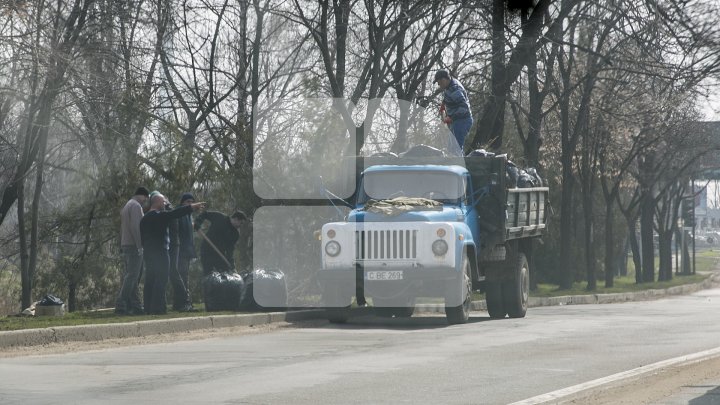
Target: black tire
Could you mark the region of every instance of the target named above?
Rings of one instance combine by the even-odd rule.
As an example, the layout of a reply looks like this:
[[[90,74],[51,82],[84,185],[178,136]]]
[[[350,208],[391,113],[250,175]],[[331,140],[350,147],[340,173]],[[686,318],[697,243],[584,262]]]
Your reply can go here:
[[[462,305],[451,307],[444,307],[448,324],[465,324],[468,320],[471,307],[472,295],[472,280],[471,267],[467,256],[467,252],[463,250],[462,265],[463,270],[462,279],[462,297]]]
[[[342,292],[337,286],[331,285],[326,285],[323,290],[322,299],[325,306],[325,315],[327,320],[331,323],[341,324],[346,323],[350,316],[350,310],[351,298],[350,296],[342,297]]]
[[[530,277],[529,274],[530,271],[526,257],[523,253],[519,253],[513,268],[513,280],[509,281],[503,283],[502,291],[504,307],[510,318],[522,318],[526,315],[529,296]]]
[[[486,306],[490,317],[494,319],[500,319],[505,318],[507,312],[504,305],[503,298],[503,291],[502,284],[498,282],[487,281],[485,286]]]

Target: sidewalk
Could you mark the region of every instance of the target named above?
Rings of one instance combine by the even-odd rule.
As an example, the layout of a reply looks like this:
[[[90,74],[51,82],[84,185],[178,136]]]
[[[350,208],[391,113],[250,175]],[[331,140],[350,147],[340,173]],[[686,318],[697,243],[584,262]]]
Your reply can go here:
[[[100,324],[77,326],[67,326],[0,332],[0,350],[11,347],[45,345],[55,343],[100,341],[110,339],[148,336],[172,333],[242,326],[264,325],[274,323],[300,321],[325,318],[325,313],[321,308],[295,311],[229,315],[215,315],[109,324]],[[587,304],[601,304],[656,299],[668,296],[690,294],[700,290],[720,286],[720,273],[716,273],[701,283],[678,286],[665,289],[647,290],[629,293],[597,294],[551,297],[529,297],[529,307]],[[439,304],[422,304],[416,306],[416,313],[444,313],[444,306]],[[372,314],[371,307],[353,309],[352,317]],[[486,310],[485,300],[472,302],[472,309],[477,312]]]

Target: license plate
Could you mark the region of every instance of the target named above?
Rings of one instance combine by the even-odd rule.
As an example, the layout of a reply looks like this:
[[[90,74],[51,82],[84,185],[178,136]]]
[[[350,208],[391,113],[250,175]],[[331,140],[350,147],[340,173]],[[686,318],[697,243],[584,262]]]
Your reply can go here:
[[[368,271],[366,274],[366,279],[374,281],[387,280],[403,280],[403,271],[402,270],[398,271]]]

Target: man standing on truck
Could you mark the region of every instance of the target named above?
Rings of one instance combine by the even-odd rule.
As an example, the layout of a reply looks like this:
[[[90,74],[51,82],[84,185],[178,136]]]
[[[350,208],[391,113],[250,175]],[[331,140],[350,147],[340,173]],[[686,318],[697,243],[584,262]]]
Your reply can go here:
[[[444,123],[447,124],[451,131],[453,136],[449,137],[448,144],[448,151],[451,155],[458,156],[463,156],[463,147],[465,139],[473,123],[472,115],[468,96],[466,91],[460,82],[456,79],[452,78],[447,69],[441,69],[436,72],[434,81],[443,92],[443,101],[440,108],[440,112]]]

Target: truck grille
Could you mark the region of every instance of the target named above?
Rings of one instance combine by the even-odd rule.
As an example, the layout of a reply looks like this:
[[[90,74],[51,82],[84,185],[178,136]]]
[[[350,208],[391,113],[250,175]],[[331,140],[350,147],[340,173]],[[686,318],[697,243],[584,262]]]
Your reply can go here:
[[[384,260],[417,259],[417,230],[356,230],[355,236],[356,260]]]

